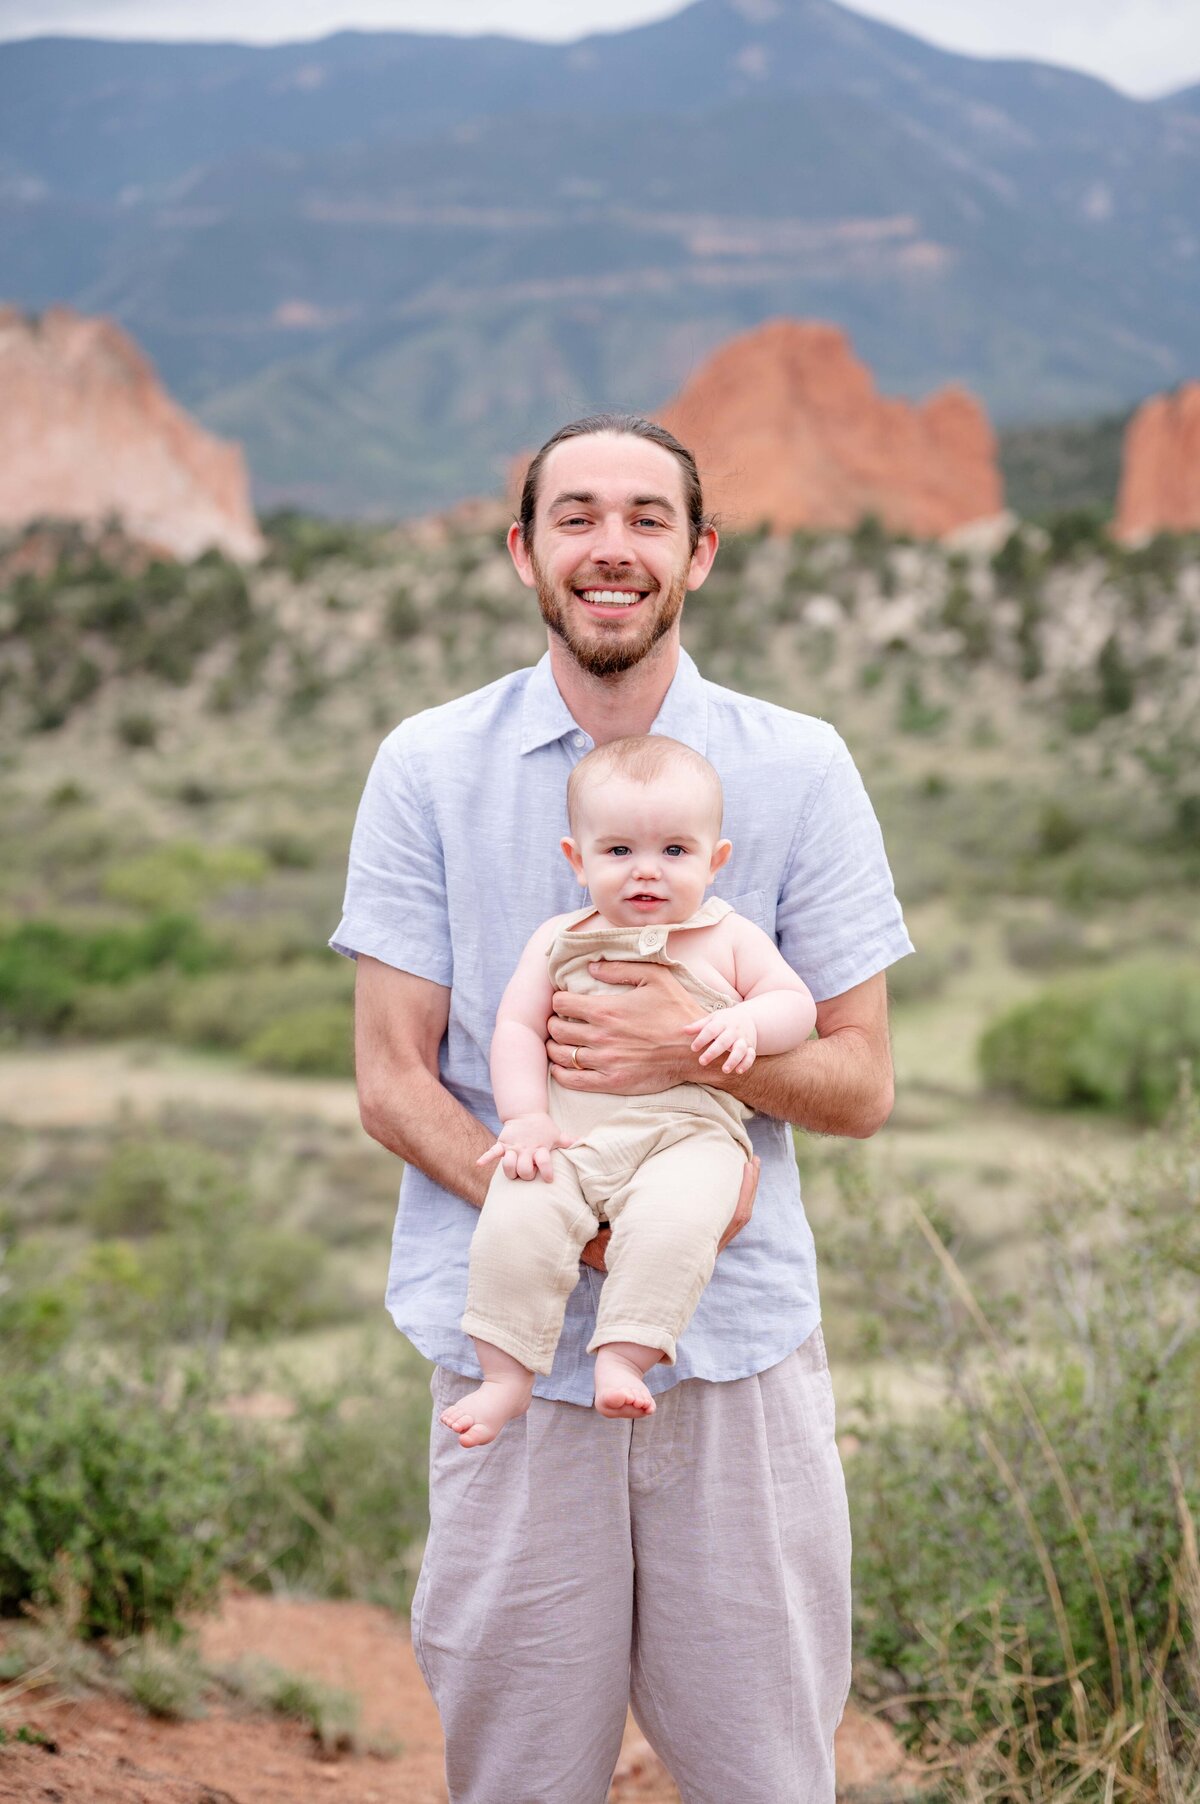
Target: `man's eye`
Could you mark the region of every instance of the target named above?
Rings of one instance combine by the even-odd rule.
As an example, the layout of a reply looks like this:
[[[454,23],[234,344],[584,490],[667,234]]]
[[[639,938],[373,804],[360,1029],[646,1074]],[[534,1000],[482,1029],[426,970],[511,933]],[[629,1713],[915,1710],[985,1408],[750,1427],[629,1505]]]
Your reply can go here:
[[[638,519],[633,523],[638,526],[647,526],[656,528],[661,526],[665,523],[653,517],[645,516]]]

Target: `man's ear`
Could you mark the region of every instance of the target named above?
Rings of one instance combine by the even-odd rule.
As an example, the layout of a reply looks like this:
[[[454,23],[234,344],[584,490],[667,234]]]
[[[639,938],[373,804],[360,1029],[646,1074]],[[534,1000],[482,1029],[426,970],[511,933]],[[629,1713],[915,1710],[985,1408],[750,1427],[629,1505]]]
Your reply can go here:
[[[719,537],[716,527],[710,524],[700,534],[690,562],[686,582],[687,589],[692,592],[702,586],[712,567],[719,545]]]
[[[715,877],[719,870],[727,864],[732,853],[732,842],[727,839],[722,839],[717,844],[713,851],[710,869],[710,881]]]
[[[575,841],[569,837],[563,837],[560,842],[561,849],[571,865],[578,881],[581,886],[586,887],[586,877],[584,873],[582,857]]]
[[[509,529],[506,540],[507,547],[520,581],[528,588],[534,588],[536,584],[532,564],[520,522],[515,521]]]

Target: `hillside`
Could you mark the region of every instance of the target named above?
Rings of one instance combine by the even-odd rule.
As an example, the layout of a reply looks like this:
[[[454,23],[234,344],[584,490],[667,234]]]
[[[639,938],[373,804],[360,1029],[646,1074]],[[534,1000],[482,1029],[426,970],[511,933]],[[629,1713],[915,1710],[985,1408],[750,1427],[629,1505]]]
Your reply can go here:
[[[398,1162],[362,1132],[351,1081],[351,968],[324,947],[338,914],[353,810],[377,742],[398,720],[535,660],[545,635],[505,556],[500,507],[388,529],[275,516],[261,565],[159,563],[118,535],[41,525],[0,541],[0,1466],[18,1478],[0,1539],[0,1798],[41,1786],[76,1800],[410,1796],[437,1804],[437,1739],[403,1637],[427,1519],[428,1369],[380,1311]],[[684,639],[710,678],[828,719],[846,736],[876,805],[917,953],[889,972],[898,1103],[885,1132],[867,1144],[796,1132],[796,1160],[815,1237],[855,1537],[855,1693],[961,1789],[1032,1804],[1106,1783],[1127,1804],[1148,1798],[1126,1706],[1137,1695],[1161,1784],[1186,1797],[1200,1721],[1194,1518],[1200,1499],[1197,1178],[1200,1111],[1180,1090],[1200,1051],[1200,539],[1164,536],[1130,550],[1075,513],[1039,526],[968,528],[956,543],[921,544],[866,522],[851,534],[731,537],[684,613]],[[671,1788],[632,1738],[614,1797],[668,1801]],[[406,1738],[404,1753],[366,1753],[329,1683],[362,1691],[363,1729]],[[1129,1615],[1110,1647],[1096,1598],[1104,1586]],[[293,1669],[230,1673],[225,1662],[255,1652]],[[1076,1658],[1066,1668],[1053,1600],[1062,1595]],[[199,1648],[173,1641],[178,1623],[199,1619]],[[60,1711],[52,1697],[78,1684],[92,1692]],[[1080,1554],[1082,1520],[1101,1580]]]
[[[597,403],[658,408],[717,342],[776,313],[830,319],[848,330],[885,391],[916,395],[955,379],[971,386],[999,423],[1116,411],[1200,365],[1200,277],[1188,248],[1200,226],[1200,122],[1188,103],[1138,103],[1087,77],[1031,64],[956,57],[826,0],[700,0],[665,22],[563,46],[358,32],[280,48],[136,45],[47,38],[0,47],[0,210],[9,298],[30,307],[61,299],[111,313],[149,349],[169,385],[215,429],[245,442],[261,501],[287,498],[336,512],[410,513],[499,487],[507,458],[570,413]]]

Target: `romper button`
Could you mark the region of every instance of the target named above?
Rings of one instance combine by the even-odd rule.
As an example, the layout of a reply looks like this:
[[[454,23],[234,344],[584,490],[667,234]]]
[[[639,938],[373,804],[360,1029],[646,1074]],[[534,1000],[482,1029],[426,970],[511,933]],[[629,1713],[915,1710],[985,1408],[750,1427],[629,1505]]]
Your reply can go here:
[[[641,952],[650,952],[659,950],[666,942],[666,934],[661,930],[646,930],[641,935],[638,942]]]

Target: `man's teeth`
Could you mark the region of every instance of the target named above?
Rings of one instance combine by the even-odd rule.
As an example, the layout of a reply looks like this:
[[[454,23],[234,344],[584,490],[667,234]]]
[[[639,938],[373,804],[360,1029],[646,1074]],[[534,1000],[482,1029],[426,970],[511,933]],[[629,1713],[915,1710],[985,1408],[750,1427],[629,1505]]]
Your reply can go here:
[[[581,598],[586,602],[594,605],[613,606],[632,606],[642,599],[640,592],[620,592],[601,590],[581,590]]]

